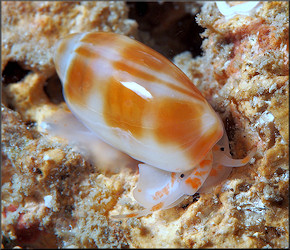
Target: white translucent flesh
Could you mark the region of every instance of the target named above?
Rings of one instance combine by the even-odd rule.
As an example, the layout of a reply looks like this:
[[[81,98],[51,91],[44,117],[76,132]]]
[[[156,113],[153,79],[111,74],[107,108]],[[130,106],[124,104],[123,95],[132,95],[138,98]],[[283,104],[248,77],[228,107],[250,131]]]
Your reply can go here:
[[[139,164],[139,179],[136,187],[133,192],[134,197],[143,207],[147,208],[151,208],[161,202],[163,202],[165,207],[170,204],[177,200],[182,195],[182,191],[180,188],[180,182],[178,177],[175,182],[171,182],[172,176],[173,173],[156,168],[146,164]]]
[[[49,134],[50,136],[54,136],[66,139],[69,144],[74,147],[74,150],[83,154],[89,157],[98,167],[103,168],[108,168],[112,171],[119,171],[121,167],[125,166],[132,167],[137,167],[137,161],[133,160],[132,158],[113,147],[109,145],[102,140],[93,132],[84,126],[71,112],[65,111],[60,109],[54,113],[51,117],[48,117],[43,120],[40,125],[40,131]]]
[[[228,138],[226,133],[225,132],[222,138],[221,138],[215,147],[215,150],[213,150],[213,163],[211,172],[203,185],[199,191],[201,193],[210,192],[212,188],[219,184],[229,176],[232,170],[232,167],[240,167],[246,165],[253,157],[256,151],[256,148],[252,149],[248,154],[247,156],[242,159],[234,159],[231,157]]]
[[[233,168],[224,165],[222,164],[227,164],[230,166],[242,166],[248,163],[248,162],[253,156],[255,149],[250,152],[248,156],[243,159],[232,159],[230,155],[229,143],[226,133],[225,133],[216,146],[212,157],[210,152],[201,163],[196,166],[190,171],[179,173],[175,173],[174,183],[172,177],[173,173],[155,168],[146,164],[139,164],[140,172],[139,180],[137,186],[133,191],[134,197],[139,204],[145,207],[145,210],[133,211],[132,213],[113,216],[112,218],[119,219],[135,217],[145,216],[155,211],[153,207],[161,203],[163,204],[158,210],[170,208],[179,204],[183,199],[185,195],[192,195],[197,192],[203,193],[211,191],[211,188],[215,186],[227,178]],[[156,198],[157,193],[162,194]],[[205,162],[208,164],[203,164]]]
[[[217,144],[217,147],[218,145],[220,149],[214,151],[214,163],[216,164],[220,164],[226,167],[238,167],[243,166],[248,163],[250,159],[252,159],[254,155],[256,152],[256,148],[252,149],[248,154],[247,156],[242,159],[233,159],[231,156],[229,146],[228,138],[225,132],[223,136]],[[222,151],[221,149],[222,147],[223,149]]]
[[[118,219],[143,216],[151,213],[157,210],[167,209],[177,205],[182,201],[185,195],[191,195],[195,194],[205,181],[211,169],[212,160],[211,151],[205,159],[209,160],[207,164],[199,165],[192,170],[184,173],[173,173],[156,168],[146,164],[139,164],[139,179],[136,187],[133,191],[133,195],[137,202],[145,208],[144,210],[134,211],[131,213],[112,216],[112,218]]]
[[[214,151],[213,154],[213,159],[212,170],[216,174],[212,175],[211,172],[202,186],[198,191],[200,193],[206,193],[211,191],[211,188],[215,186],[224,180],[228,177],[232,170],[232,168],[230,167],[226,167],[221,164],[221,159],[224,157],[230,157],[230,153],[228,137],[227,136],[225,132],[222,137],[217,144],[219,147],[224,149],[224,151],[220,151],[220,148],[218,151]]]
[[[226,18],[227,19],[229,19],[233,17],[238,14],[245,15],[249,16],[259,9],[258,5],[260,4],[260,1],[246,1],[243,3],[237,5],[231,6],[225,1],[216,1],[216,4],[219,10]]]

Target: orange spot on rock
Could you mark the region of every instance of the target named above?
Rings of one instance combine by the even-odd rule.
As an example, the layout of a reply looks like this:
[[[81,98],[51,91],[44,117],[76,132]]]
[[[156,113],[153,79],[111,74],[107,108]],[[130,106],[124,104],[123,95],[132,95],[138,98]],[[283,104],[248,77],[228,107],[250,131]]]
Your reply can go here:
[[[7,207],[4,207],[2,214],[5,219],[7,215],[7,212],[15,212],[17,210],[18,206],[11,204]]]

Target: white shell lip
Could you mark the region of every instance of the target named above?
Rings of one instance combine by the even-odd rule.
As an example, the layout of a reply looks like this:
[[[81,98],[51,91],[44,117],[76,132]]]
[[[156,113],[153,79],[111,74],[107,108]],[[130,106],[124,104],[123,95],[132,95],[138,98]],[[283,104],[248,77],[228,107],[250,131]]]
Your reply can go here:
[[[78,44],[77,42],[82,38],[80,37],[84,36],[84,33],[75,33],[67,36],[61,39],[55,44],[54,49],[54,56],[53,58],[55,65],[56,70],[63,84],[65,83],[64,79],[65,80],[67,69],[73,56],[74,51],[76,47]]]

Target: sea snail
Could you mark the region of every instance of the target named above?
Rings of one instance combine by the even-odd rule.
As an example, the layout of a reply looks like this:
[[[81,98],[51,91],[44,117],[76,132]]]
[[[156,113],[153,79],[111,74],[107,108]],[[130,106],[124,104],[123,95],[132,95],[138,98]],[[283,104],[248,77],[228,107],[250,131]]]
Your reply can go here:
[[[124,218],[144,216],[157,210],[170,208],[181,202],[185,195],[192,195],[204,185],[212,185],[229,174],[231,167],[245,165],[253,157],[255,150],[251,151],[244,159],[231,159],[229,152],[228,140],[224,130],[222,121],[199,91],[182,71],[167,59],[152,49],[139,42],[119,34],[102,32],[73,33],[56,43],[54,59],[57,72],[62,82],[64,96],[67,104],[72,113],[89,129],[107,143],[134,158],[144,163],[139,165],[139,180],[133,192],[134,197],[145,209],[127,214],[113,216],[117,218]]]

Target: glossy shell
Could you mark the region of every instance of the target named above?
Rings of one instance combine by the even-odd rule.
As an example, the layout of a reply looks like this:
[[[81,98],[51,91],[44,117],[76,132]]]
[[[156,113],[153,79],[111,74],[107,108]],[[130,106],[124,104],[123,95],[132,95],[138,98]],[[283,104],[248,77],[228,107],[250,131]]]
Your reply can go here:
[[[59,41],[56,47],[55,60],[56,68],[62,82],[66,101],[72,112],[90,129],[106,142],[136,159],[157,168],[173,172],[180,172],[190,170],[203,159],[223,134],[223,127],[220,119],[198,90],[183,72],[167,59],[152,49],[134,40],[119,34],[100,32],[72,34]]]

